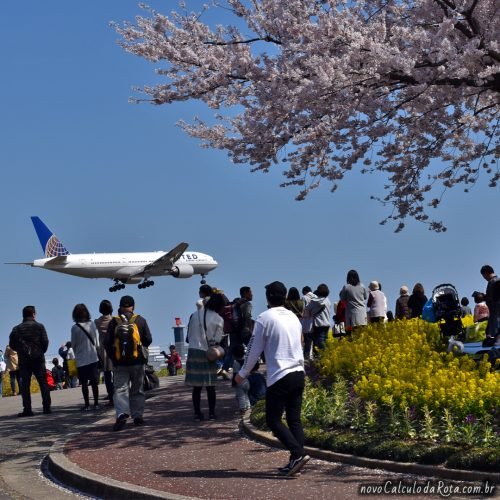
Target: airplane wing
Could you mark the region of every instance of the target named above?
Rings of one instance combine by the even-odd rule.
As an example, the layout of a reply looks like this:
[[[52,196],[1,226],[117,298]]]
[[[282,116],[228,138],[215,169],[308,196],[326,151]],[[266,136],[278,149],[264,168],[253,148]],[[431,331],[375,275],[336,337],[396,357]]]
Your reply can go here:
[[[5,265],[24,265],[33,266],[33,262],[6,262]]]
[[[188,247],[188,243],[180,243],[174,248],[153,262],[145,266],[144,267],[141,272],[136,274],[141,274],[145,272],[161,272],[172,268],[174,264],[180,257]]]

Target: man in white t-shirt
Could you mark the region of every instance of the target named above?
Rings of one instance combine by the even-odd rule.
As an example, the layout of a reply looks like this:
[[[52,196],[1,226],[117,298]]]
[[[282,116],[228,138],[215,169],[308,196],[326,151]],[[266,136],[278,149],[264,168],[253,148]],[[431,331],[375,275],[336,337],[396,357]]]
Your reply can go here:
[[[301,323],[295,314],[284,308],[287,290],[283,283],[276,281],[265,287],[269,309],[258,316],[253,331],[244,365],[235,377],[235,381],[240,384],[247,378],[263,351],[266,359],[267,377],[266,408],[266,423],[273,433],[290,453],[290,461],[286,466],[279,469],[280,474],[291,476],[297,473],[311,458],[304,452],[304,434],[301,422],[301,410],[305,376],[304,369],[304,360],[301,342]],[[286,412],[287,427],[282,421],[283,412]]]

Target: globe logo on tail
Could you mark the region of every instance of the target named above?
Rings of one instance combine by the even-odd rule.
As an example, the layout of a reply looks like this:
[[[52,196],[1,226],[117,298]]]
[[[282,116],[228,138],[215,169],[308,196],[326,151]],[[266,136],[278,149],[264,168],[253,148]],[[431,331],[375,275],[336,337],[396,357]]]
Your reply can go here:
[[[62,243],[58,239],[55,235],[52,235],[47,242],[45,250],[45,254],[46,258],[59,256],[68,255],[69,253]]]

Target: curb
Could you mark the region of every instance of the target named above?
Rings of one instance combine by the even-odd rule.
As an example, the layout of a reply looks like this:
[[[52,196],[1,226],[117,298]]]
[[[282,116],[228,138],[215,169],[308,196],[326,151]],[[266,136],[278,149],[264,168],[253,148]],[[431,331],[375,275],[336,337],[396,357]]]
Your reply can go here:
[[[69,460],[64,453],[65,446],[68,441],[85,431],[108,420],[104,418],[96,421],[75,432],[61,438],[53,443],[46,458],[48,470],[53,477],[61,482],[63,486],[74,488],[83,493],[93,495],[99,498],[114,499],[157,499],[180,500],[198,500],[197,498],[178,495],[143,487],[129,483],[123,482],[99,475],[81,468]],[[167,389],[169,385],[146,391],[146,400],[156,397]],[[109,413],[113,412],[110,407]]]
[[[130,499],[158,499],[181,500],[193,500],[193,497],[182,496],[159,491],[104,477],[81,468],[66,458],[64,452],[65,444],[72,437],[65,437],[55,442],[50,449],[48,457],[48,469],[53,476],[63,484],[74,488],[81,492],[101,498],[112,499],[117,498],[121,499],[125,498]]]
[[[478,482],[479,481],[488,481],[496,484],[500,484],[500,473],[451,469],[429,465],[410,463],[396,462],[387,460],[375,459],[340,453],[306,446],[305,451],[312,457],[331,462],[339,462],[366,468],[377,469],[381,469],[393,472],[412,474],[453,480]],[[283,449],[281,443],[269,432],[262,431],[253,426],[248,417],[242,419],[241,426],[244,433],[249,437],[270,446]]]

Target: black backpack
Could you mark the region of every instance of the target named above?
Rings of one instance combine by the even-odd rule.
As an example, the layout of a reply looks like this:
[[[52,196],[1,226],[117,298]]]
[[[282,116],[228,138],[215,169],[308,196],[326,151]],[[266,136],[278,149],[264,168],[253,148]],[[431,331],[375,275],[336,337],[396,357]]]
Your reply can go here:
[[[155,372],[153,367],[150,365],[146,365],[145,367],[144,384],[144,391],[148,391],[159,387],[160,383],[159,384],[159,379]]]

